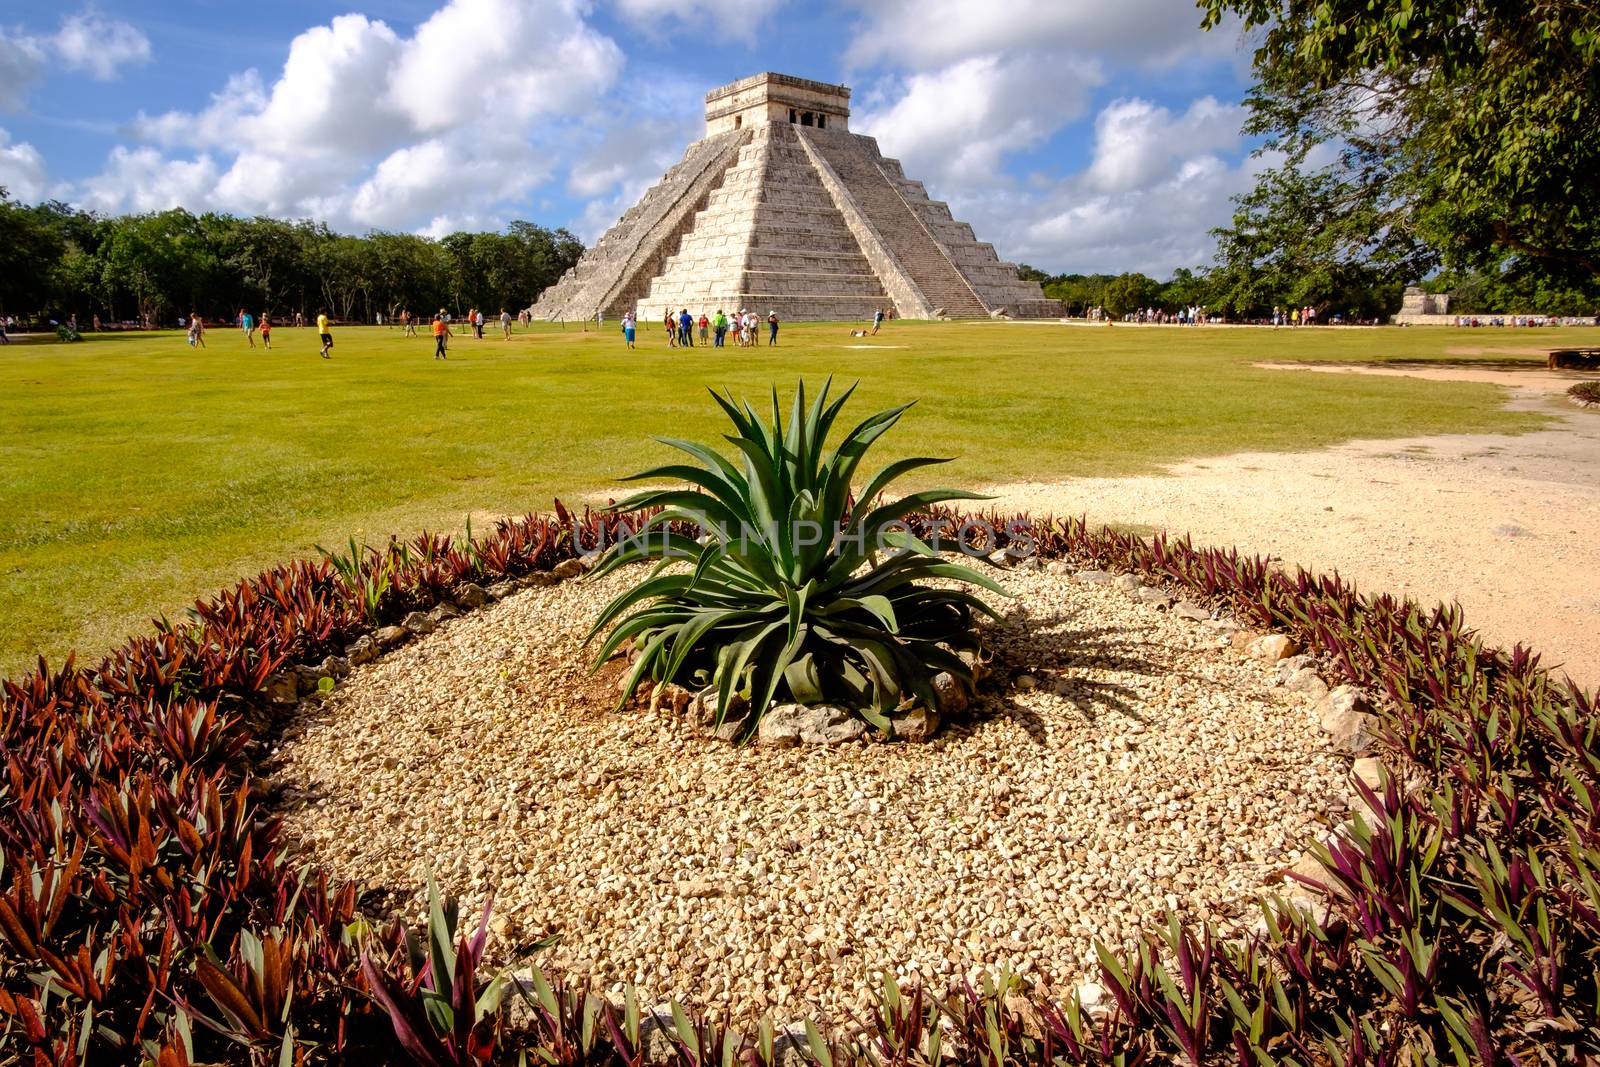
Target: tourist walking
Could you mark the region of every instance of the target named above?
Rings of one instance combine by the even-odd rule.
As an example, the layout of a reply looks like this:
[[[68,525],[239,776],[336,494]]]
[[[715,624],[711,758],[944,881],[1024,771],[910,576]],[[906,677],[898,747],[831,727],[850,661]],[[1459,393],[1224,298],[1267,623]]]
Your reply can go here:
[[[872,334],[876,335],[880,330],[885,317],[884,309],[880,308],[874,311]]]
[[[622,320],[622,330],[628,350],[635,349],[636,329],[636,319],[634,313],[631,309],[623,313]]]
[[[188,333],[190,347],[206,347],[204,339],[204,327],[201,318],[196,314],[192,312],[190,318]]]
[[[675,317],[669,307],[665,312],[663,322],[669,343],[669,347],[677,347],[677,325],[675,321]]]
[[[708,342],[708,334],[710,322],[709,318],[703,311],[698,319],[699,341],[701,346],[706,346]]]
[[[241,309],[239,316],[239,324],[249,343],[250,348],[255,348],[254,334],[256,326],[254,318],[248,311]]]
[[[777,311],[774,309],[770,311],[767,321],[769,328],[769,346],[776,346],[780,321]]]
[[[509,340],[512,334],[511,317],[509,313],[502,307],[499,318],[504,340]]]
[[[330,351],[333,344],[333,338],[330,331],[329,319],[325,308],[319,310],[316,321],[316,325],[321,341],[320,353],[322,358],[331,359]]]
[[[679,335],[679,341],[680,347],[693,347],[693,332],[694,320],[686,308],[683,308],[678,319]]]
[[[415,323],[414,318],[407,308],[401,311],[401,318],[403,326],[403,336],[410,337],[416,336]]]
[[[752,309],[746,313],[744,325],[747,344],[751,346],[759,345],[759,323],[755,313]]]
[[[447,359],[447,339],[453,336],[446,320],[446,313],[444,309],[440,309],[439,313],[434,316],[432,327],[436,343],[435,360]]]
[[[260,327],[263,345],[265,349],[270,350],[271,348],[270,338],[271,332],[271,324],[270,319],[267,313],[263,312],[260,321]]]

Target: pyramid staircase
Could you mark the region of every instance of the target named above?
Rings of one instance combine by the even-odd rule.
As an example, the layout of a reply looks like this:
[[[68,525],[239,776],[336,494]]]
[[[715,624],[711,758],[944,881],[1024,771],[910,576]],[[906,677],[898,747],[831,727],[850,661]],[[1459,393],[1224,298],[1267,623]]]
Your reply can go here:
[[[899,162],[882,155],[875,140],[848,132],[848,88],[768,73],[723,86],[707,96],[707,134],[554,285],[530,309],[536,318],[553,319],[615,318],[633,309],[642,322],[660,321],[665,312],[776,311],[783,320],[869,320],[877,310],[892,307],[903,318],[1056,317],[1062,306],[1044,295],[952,215],[947,204],[930,199],[921,183],[907,179]]]

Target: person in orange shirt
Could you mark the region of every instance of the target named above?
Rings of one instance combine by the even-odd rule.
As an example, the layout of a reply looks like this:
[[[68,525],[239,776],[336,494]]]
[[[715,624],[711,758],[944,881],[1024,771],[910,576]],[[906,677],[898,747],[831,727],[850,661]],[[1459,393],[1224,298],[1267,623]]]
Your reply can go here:
[[[447,359],[447,339],[453,335],[444,319],[445,313],[444,309],[440,309],[439,313],[435,315],[433,322],[433,331],[436,341],[435,359]]]

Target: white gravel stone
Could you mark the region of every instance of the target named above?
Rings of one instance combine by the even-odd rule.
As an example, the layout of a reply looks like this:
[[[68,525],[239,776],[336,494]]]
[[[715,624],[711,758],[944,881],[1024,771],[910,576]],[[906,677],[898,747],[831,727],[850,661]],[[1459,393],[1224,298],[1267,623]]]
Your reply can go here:
[[[584,977],[597,991],[637,982],[643,1004],[674,997],[747,1019],[840,1018],[880,988],[884,971],[940,988],[1003,965],[1064,990],[1096,977],[1095,940],[1126,948],[1168,908],[1227,927],[1252,920],[1255,900],[1345,799],[1347,768],[1305,708],[1272,697],[1270,664],[1232,654],[1211,631],[1135,602],[1114,587],[1034,570],[1000,577],[1017,598],[998,603],[1008,622],[985,628],[996,683],[1026,675],[1038,684],[977,693],[969,719],[946,725],[931,743],[736,748],[706,737],[689,715],[631,705],[613,712],[624,656],[594,674],[581,637],[604,603],[637,574],[523,590],[356,669],[326,700],[307,704],[287,726],[274,771],[289,832],[299,852],[368,887],[397,889],[407,920],[420,920],[426,869],[474,915],[490,892],[508,935],[490,939],[491,964],[513,964],[517,945],[559,937],[533,959],[552,973]]]

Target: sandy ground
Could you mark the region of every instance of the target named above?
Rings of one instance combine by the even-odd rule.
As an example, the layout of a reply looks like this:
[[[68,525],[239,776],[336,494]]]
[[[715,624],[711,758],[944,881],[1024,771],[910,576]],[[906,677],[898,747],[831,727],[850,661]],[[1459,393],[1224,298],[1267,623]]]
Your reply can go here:
[[[1086,515],[1096,521],[1142,524],[1191,534],[1198,543],[1230,546],[1341,574],[1366,590],[1402,593],[1425,603],[1458,600],[1473,625],[1494,645],[1522,643],[1541,653],[1545,665],[1592,689],[1600,681],[1600,412],[1575,408],[1559,394],[1583,376],[1501,366],[1448,367],[1307,365],[1260,364],[1285,371],[1401,375],[1440,380],[1488,382],[1506,387],[1509,407],[1551,414],[1559,421],[1548,430],[1519,436],[1459,435],[1356,442],[1314,453],[1242,453],[1175,464],[1156,476],[1081,479],[990,487],[999,508]]]

